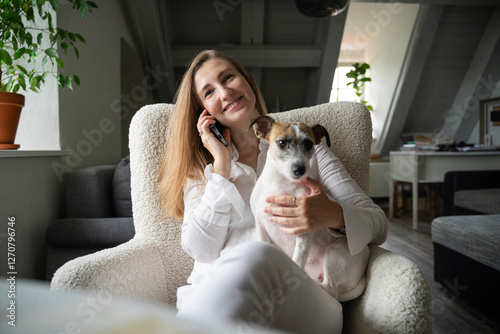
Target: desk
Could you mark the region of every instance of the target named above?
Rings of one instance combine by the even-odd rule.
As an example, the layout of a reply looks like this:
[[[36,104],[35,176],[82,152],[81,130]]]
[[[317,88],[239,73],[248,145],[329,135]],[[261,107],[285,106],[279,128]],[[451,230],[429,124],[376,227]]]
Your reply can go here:
[[[412,213],[413,229],[417,229],[418,219],[418,183],[442,183],[444,180],[444,175],[449,171],[472,170],[491,170],[500,168],[500,151],[474,152],[461,152],[407,151],[397,152],[390,152],[390,166],[389,177],[390,181],[389,192],[389,216],[392,220],[394,213],[394,188],[397,181],[412,183]]]

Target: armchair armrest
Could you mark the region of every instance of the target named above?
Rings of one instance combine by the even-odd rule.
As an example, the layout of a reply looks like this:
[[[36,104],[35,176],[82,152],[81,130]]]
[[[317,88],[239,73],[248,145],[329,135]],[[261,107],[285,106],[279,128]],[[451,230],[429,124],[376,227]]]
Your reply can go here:
[[[69,173],[65,175],[65,179],[67,216],[70,218],[104,218],[113,216],[111,196],[111,190],[113,174],[116,166],[112,165],[103,165],[99,166],[87,167]]]
[[[358,298],[344,304],[344,333],[430,333],[432,329],[432,320],[430,290],[425,275],[413,262],[401,255],[376,246],[370,246],[370,259],[367,270],[367,283],[364,293]]]
[[[96,253],[74,259],[68,262],[56,271],[51,282],[51,289],[58,290],[72,290],[79,289],[105,291],[115,296],[127,297],[142,300],[165,303],[175,307],[176,287],[168,284],[169,272],[164,266],[159,250],[155,244],[140,236],[136,237],[128,242],[116,247],[100,251]]]
[[[459,213],[454,205],[454,193],[460,190],[496,188],[500,188],[500,170],[487,170],[483,171],[453,171],[445,173],[444,186],[444,215],[455,215]]]

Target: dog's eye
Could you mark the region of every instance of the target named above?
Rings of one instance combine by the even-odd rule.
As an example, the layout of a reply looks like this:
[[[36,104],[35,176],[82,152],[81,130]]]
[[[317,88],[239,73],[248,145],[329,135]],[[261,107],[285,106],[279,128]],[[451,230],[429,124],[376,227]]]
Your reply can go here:
[[[304,140],[302,143],[303,148],[307,151],[311,150],[312,149],[314,145],[312,141],[308,140]]]
[[[284,140],[279,140],[276,142],[279,148],[280,147],[282,149],[286,148],[287,144],[288,143]]]

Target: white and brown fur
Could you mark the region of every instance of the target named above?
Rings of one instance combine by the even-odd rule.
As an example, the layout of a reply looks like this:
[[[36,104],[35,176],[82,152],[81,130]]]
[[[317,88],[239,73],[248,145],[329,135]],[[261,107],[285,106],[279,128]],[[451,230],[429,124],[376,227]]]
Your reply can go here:
[[[302,123],[276,122],[269,116],[261,116],[251,123],[258,138],[269,141],[269,147],[266,163],[251,195],[250,204],[256,221],[257,239],[272,244],[281,249],[289,256],[327,291],[331,295],[339,301],[345,301],[356,298],[363,292],[365,285],[365,275],[369,254],[368,247],[360,253],[353,256],[349,251],[346,237],[338,233],[334,235],[325,228],[309,233],[296,236],[286,234],[280,230],[280,225],[270,222],[263,208],[271,205],[264,200],[268,197],[277,195],[304,196],[310,194],[310,189],[298,182],[308,176],[313,176],[311,172],[311,161],[315,151],[314,145],[320,143],[324,136],[329,147],[330,141],[328,133],[325,128],[318,124],[311,127]]]

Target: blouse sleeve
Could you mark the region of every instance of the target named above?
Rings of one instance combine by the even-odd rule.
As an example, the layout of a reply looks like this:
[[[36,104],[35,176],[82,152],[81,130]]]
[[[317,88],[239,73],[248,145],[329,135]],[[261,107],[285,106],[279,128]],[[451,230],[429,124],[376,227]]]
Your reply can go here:
[[[387,237],[388,225],[386,216],[382,209],[369,198],[350,175],[337,157],[321,143],[316,148],[316,152],[318,167],[319,181],[324,187],[331,199],[339,203],[342,207],[349,250],[353,255],[359,253],[369,244],[382,244]]]
[[[208,165],[205,170],[206,183],[189,179],[184,190],[184,201],[185,207],[182,228],[181,243],[185,252],[198,262],[206,263],[210,263],[219,257],[221,251],[225,245],[228,229],[230,222],[241,220],[245,204],[240,194],[233,183],[216,173],[212,173],[212,165]]]

